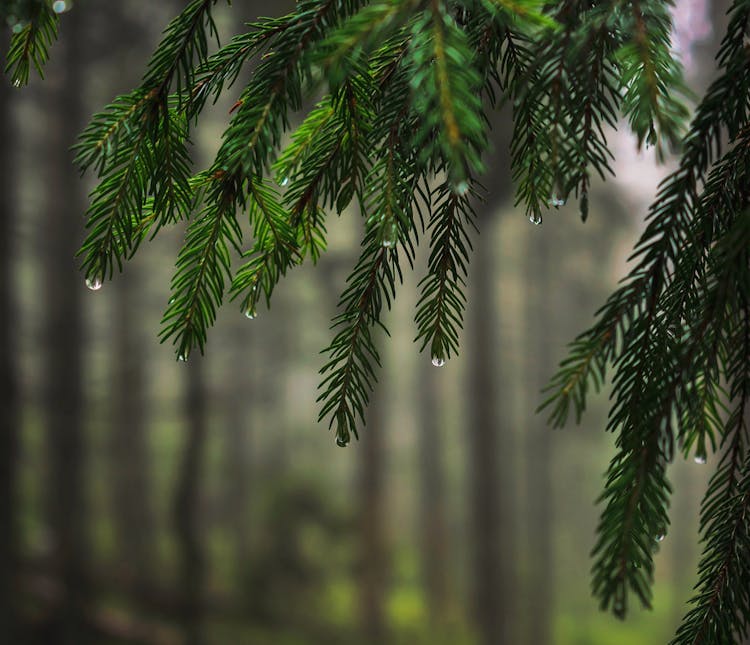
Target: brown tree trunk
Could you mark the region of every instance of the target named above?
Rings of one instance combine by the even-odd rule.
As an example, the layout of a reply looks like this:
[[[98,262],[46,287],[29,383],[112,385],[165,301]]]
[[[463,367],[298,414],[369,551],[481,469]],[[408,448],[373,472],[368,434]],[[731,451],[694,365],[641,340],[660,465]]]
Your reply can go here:
[[[19,436],[18,426],[20,414],[18,397],[19,393],[16,364],[15,339],[16,302],[14,296],[14,259],[11,247],[14,228],[14,206],[16,199],[14,188],[15,165],[12,153],[15,149],[11,108],[11,90],[7,78],[0,79],[0,157],[0,411],[0,502],[0,598],[0,634],[6,634],[10,643],[18,640],[14,586],[17,550],[16,500],[16,465]]]
[[[428,365],[420,374],[418,390],[419,404],[419,450],[421,486],[420,522],[421,539],[422,573],[431,625],[438,627],[445,616],[448,603],[448,575],[446,569],[448,558],[448,540],[445,513],[443,446],[440,423],[438,387],[439,383],[437,370]]]
[[[70,149],[80,129],[82,118],[82,61],[78,50],[84,31],[81,12],[76,10],[66,15],[65,30],[51,66],[46,88],[49,92],[46,129],[45,193],[48,197],[43,235],[43,264],[45,331],[44,405],[49,457],[47,508],[55,559],[60,567],[64,593],[55,628],[61,645],[80,645],[87,642],[84,607],[88,593],[86,567],[92,556],[87,543],[85,479],[87,461],[85,451],[81,347],[83,338],[80,305],[82,296],[96,297],[87,293],[74,259],[80,240],[80,224],[83,207],[79,191],[81,184],[73,165]]]
[[[382,383],[376,385],[367,412],[367,422],[360,435],[359,445],[353,443],[348,449],[358,450],[361,456],[359,475],[360,546],[361,550],[360,571],[360,601],[361,625],[364,641],[373,645],[387,642],[387,629],[384,609],[387,581],[387,551],[385,529],[385,505],[384,472],[385,451]]]
[[[174,503],[175,535],[180,558],[179,587],[182,597],[180,620],[183,626],[186,645],[201,645],[205,642],[203,621],[206,566],[201,538],[200,515],[200,497],[207,433],[207,411],[204,378],[204,366],[200,356],[191,357],[185,368],[187,372],[187,387],[185,407],[186,425],[186,439],[179,471]]]

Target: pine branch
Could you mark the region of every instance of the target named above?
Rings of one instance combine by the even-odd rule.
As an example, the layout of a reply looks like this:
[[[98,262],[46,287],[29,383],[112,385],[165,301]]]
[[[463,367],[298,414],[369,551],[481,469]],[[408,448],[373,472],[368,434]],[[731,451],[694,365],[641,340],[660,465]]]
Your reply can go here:
[[[282,131],[288,127],[288,109],[297,110],[301,107],[304,80],[310,77],[307,67],[307,57],[312,46],[323,38],[325,26],[345,16],[357,6],[356,2],[343,3],[345,7],[332,0],[317,2],[313,0],[303,0],[298,6],[296,13],[297,19],[291,22],[288,27],[273,37],[267,48],[272,52],[256,69],[253,79],[244,91],[238,102],[238,108],[224,136],[224,142],[217,155],[215,167],[233,173],[250,173],[262,176],[267,168],[270,155],[280,144]]]
[[[750,380],[747,368],[750,363],[750,310],[745,307],[741,352],[743,378],[734,383],[741,383],[737,397],[737,403],[727,423],[727,431],[724,437],[725,449],[718,467],[711,480],[702,505],[701,526],[705,546],[699,566],[699,577],[696,596],[690,601],[693,606],[684,618],[671,645],[685,645],[699,643],[710,645],[735,642],[747,636],[750,611],[750,452],[750,429],[747,422],[750,405]]]
[[[578,3],[566,2],[559,5],[554,15],[560,29],[545,31],[541,43],[534,43],[536,52],[531,52],[528,37],[512,28],[506,28],[506,49],[501,68],[509,91],[514,100],[514,133],[511,147],[513,176],[519,182],[516,203],[525,202],[529,219],[536,224],[541,224],[543,209],[564,205],[572,191],[580,198],[582,219],[586,219],[588,212],[589,171],[592,167],[603,179],[613,172],[608,162],[612,159],[603,130],[603,124],[614,126],[620,101],[618,71],[613,57],[622,37],[612,24],[618,5],[604,2],[589,13],[583,13]]]
[[[434,190],[437,197],[433,202],[429,228],[431,239],[431,251],[428,262],[428,272],[420,284],[421,294],[417,305],[416,322],[418,330],[416,341],[421,341],[421,351],[429,344],[433,364],[441,365],[458,351],[459,333],[462,326],[465,303],[464,289],[471,244],[468,235],[468,227],[475,227],[473,210],[468,197],[456,195],[447,183]]]
[[[244,65],[255,55],[266,49],[265,56],[273,56],[274,52],[268,50],[269,41],[288,30],[297,16],[293,13],[281,18],[270,18],[248,24],[253,29],[247,33],[234,36],[228,44],[221,48],[204,62],[195,73],[195,78],[186,107],[186,111],[190,119],[195,119],[204,107],[207,100],[213,96],[216,101],[223,91],[233,86],[240,74]]]
[[[688,95],[688,91],[682,77],[682,69],[670,50],[670,36],[673,22],[666,2],[652,0],[637,0],[630,3],[630,12],[624,19],[624,30],[627,35],[627,42],[616,54],[622,68],[622,82],[625,88],[623,99],[623,110],[638,138],[639,146],[645,143],[656,146],[657,156],[662,160],[664,156],[663,140],[674,148],[680,143],[683,124],[688,116],[688,108],[676,97]]]
[[[384,303],[389,309],[396,292],[396,282],[402,280],[399,259],[399,249],[412,264],[415,251],[411,242],[412,218],[407,216],[414,200],[415,185],[419,179],[415,161],[399,158],[398,121],[392,121],[391,133],[378,153],[378,159],[370,174],[370,188],[365,209],[370,215],[362,253],[354,270],[347,280],[348,285],[341,298],[339,307],[343,311],[334,319],[333,328],[339,330],[325,352],[329,358],[319,373],[324,377],[318,388],[322,391],[318,399],[321,404],[319,421],[329,417],[329,428],[335,426],[336,443],[340,446],[348,445],[352,435],[358,438],[357,419],[364,423],[364,411],[376,379],[374,366],[380,366],[380,360],[371,329],[378,325],[388,332],[379,320]],[[396,236],[390,235],[395,222]]]
[[[160,120],[159,133],[154,143],[154,157],[161,162],[158,171],[152,171],[151,184],[148,192],[154,199],[154,209],[159,215],[158,226],[173,223],[184,217],[191,212],[193,197],[190,174],[192,162],[186,144],[189,140],[188,122],[175,105],[174,109],[168,109]]]
[[[621,617],[625,613],[627,585],[635,592],[646,606],[650,605],[650,586],[653,575],[652,549],[642,548],[648,537],[662,533],[667,521],[666,515],[668,486],[663,465],[672,459],[674,447],[673,419],[689,419],[685,412],[697,383],[717,370],[711,368],[717,356],[724,353],[728,322],[743,286],[738,282],[747,271],[747,249],[750,241],[747,211],[743,209],[705,257],[698,255],[706,264],[705,276],[698,286],[699,293],[691,299],[700,306],[698,311],[691,311],[686,322],[680,325],[685,309],[683,304],[695,287],[681,279],[704,275],[702,271],[674,271],[671,283],[652,311],[633,322],[616,363],[617,372],[613,384],[613,400],[608,429],[617,431],[619,452],[611,465],[603,498],[607,503],[599,528],[599,540],[594,552],[599,556],[594,566],[594,591],[605,609],[612,600],[615,613]],[[746,186],[750,139],[745,139],[711,172],[701,203],[701,213],[714,212],[736,193],[738,201],[729,212],[738,212],[738,207],[747,208]],[[699,445],[696,458],[705,461],[706,445]],[[683,245],[682,253],[689,257],[689,247]],[[690,427],[679,432],[695,433],[695,428]],[[673,327],[680,329],[677,336],[671,331]],[[701,247],[693,242],[693,250]]]
[[[198,64],[206,62],[208,53],[208,42],[207,33],[215,36],[218,43],[218,34],[210,11],[218,0],[193,0],[166,28],[164,37],[149,62],[142,86],[145,91],[154,91],[154,97],[165,106],[170,93],[174,92],[181,102],[184,90],[194,87],[195,82],[195,71]]]
[[[115,124],[103,124],[99,132],[89,129],[81,136],[102,141],[100,149],[96,150],[99,160],[95,158],[94,153],[79,153],[80,163],[88,165],[94,163],[99,165],[100,182],[94,190],[87,214],[87,227],[89,231],[77,255],[83,256],[82,269],[90,282],[99,285],[114,273],[114,264],[121,272],[123,262],[136,247],[133,232],[141,218],[147,194],[148,182],[155,165],[153,149],[149,144],[147,129],[134,130],[128,129],[122,134],[129,140],[124,145],[120,138],[118,146],[105,153],[104,150],[116,135],[110,133],[117,130],[123,111],[129,117],[137,111],[140,100],[136,95],[127,98],[122,97],[119,105],[110,106],[109,116],[114,118]],[[80,146],[85,145],[83,137]]]
[[[556,28],[560,26],[555,19],[544,11],[548,3],[543,0],[480,0],[485,9],[504,22],[504,26],[515,24],[525,28],[532,27]],[[474,8],[474,2],[464,2],[468,9]]]
[[[342,78],[349,75],[352,68],[362,64],[363,58],[370,54],[376,43],[387,41],[394,33],[400,29],[418,4],[417,0],[390,0],[382,2],[375,2],[364,7],[346,21],[323,41],[318,50],[319,61],[325,66],[330,84],[334,84]]]
[[[551,421],[558,427],[564,424],[572,407],[578,419],[584,409],[590,383],[597,391],[606,374],[606,366],[623,351],[630,323],[639,316],[653,314],[662,292],[670,282],[670,267],[679,261],[683,249],[690,248],[693,214],[699,202],[699,185],[720,149],[723,128],[737,135],[737,123],[746,123],[748,116],[745,87],[750,87],[750,70],[747,66],[743,43],[745,26],[750,18],[750,2],[735,2],[727,33],[722,42],[719,57],[721,75],[712,83],[698,107],[683,145],[683,154],[679,167],[662,182],[658,195],[649,212],[649,223],[631,259],[639,260],[624,281],[597,313],[598,320],[591,328],[580,335],[571,346],[569,356],[546,390],[552,393],[541,408],[552,406]],[[713,242],[712,232],[708,230],[693,253],[699,254]]]
[[[190,181],[191,163],[187,148],[189,123],[177,111],[181,104],[181,88],[192,85],[194,78],[193,67],[205,59],[207,51],[206,28],[216,33],[210,11],[216,0],[194,0],[167,28],[165,38],[152,57],[141,88],[118,98],[102,112],[96,115],[81,135],[75,149],[77,153],[76,161],[83,172],[93,165],[100,180],[87,213],[89,233],[79,252],[84,258],[82,266],[90,283],[99,284],[113,274],[115,265],[122,271],[122,260],[133,255],[142,238],[132,234],[134,227],[143,230],[138,223],[144,216],[143,206],[149,195],[153,200],[149,214],[158,213],[156,228],[190,214],[193,198]],[[173,87],[177,90],[174,98],[169,98]]]
[[[421,116],[422,121],[413,138],[413,145],[422,151],[422,162],[427,163],[442,158],[451,180],[459,193],[468,190],[467,179],[470,173],[483,171],[481,155],[487,143],[486,124],[478,94],[482,81],[473,66],[473,55],[465,34],[448,14],[443,2],[432,0],[412,29],[412,40],[409,52],[411,67],[410,71],[414,110]]]
[[[254,228],[254,247],[244,255],[250,259],[238,271],[232,282],[231,289],[234,299],[247,292],[241,304],[247,318],[254,318],[257,314],[257,303],[262,293],[269,304],[274,287],[289,268],[302,262],[305,248],[300,242],[297,228],[291,224],[289,212],[281,205],[280,195],[269,185],[255,182],[250,185],[248,200],[248,213]]]
[[[719,163],[708,178],[702,197],[698,197],[697,179],[710,161],[717,126],[706,121],[707,113],[720,111],[710,92],[695,118],[680,169],[664,183],[651,213],[652,221],[634,256],[641,259],[630,280],[606,305],[600,323],[576,341],[575,352],[553,382],[554,394],[544,405],[554,404],[553,419],[558,426],[565,420],[572,401],[578,417],[583,409],[589,376],[598,387],[609,359],[616,358],[612,408],[608,428],[618,432],[618,453],[610,466],[603,499],[607,504],[599,523],[593,589],[605,609],[611,605],[619,617],[626,612],[628,589],[634,591],[644,605],[649,606],[654,536],[664,531],[669,489],[663,465],[672,458],[674,447],[674,419],[692,424],[678,430],[688,447],[695,444],[697,459],[705,460],[707,439],[713,441],[711,430],[717,424],[719,393],[717,359],[725,352],[727,319],[735,303],[737,264],[726,249],[727,240],[732,240],[733,226],[725,213],[743,213],[747,207],[746,176],[748,141],[744,132],[732,152]],[[725,76],[714,84],[725,93],[734,92]],[[696,392],[705,397],[701,407],[697,406]],[[736,221],[742,229],[745,216],[741,214]],[[744,249],[743,244],[731,243],[733,249]]]
[[[57,38],[58,26],[59,21],[57,13],[53,11],[51,3],[46,0],[33,0],[28,7],[28,16],[26,22],[20,21],[15,23],[6,59],[5,73],[10,75],[11,82],[14,86],[18,87],[28,84],[31,66],[35,68],[40,77],[44,79],[43,68],[49,57],[49,49]]]
[[[380,358],[370,329],[378,323],[384,298],[388,302],[395,296],[396,252],[379,243],[375,234],[371,231],[363,242],[365,248],[353,272],[348,279],[349,286],[342,296],[340,306],[344,310],[334,321],[333,328],[340,328],[330,345],[325,351],[329,356],[329,360],[320,371],[324,377],[319,387],[324,390],[317,400],[322,403],[318,421],[330,416],[329,428],[335,424],[336,443],[340,446],[347,446],[353,433],[357,438],[357,418],[364,423],[364,411],[375,381],[372,363],[380,367]]]
[[[230,245],[239,251],[242,235],[234,210],[235,206],[234,195],[224,178],[220,176],[213,177],[213,182],[207,190],[202,211],[189,225],[185,241],[177,260],[176,272],[171,285],[172,296],[162,321],[161,342],[171,339],[177,350],[178,360],[186,361],[193,348],[197,347],[203,352],[208,329],[215,322],[216,310],[222,302],[226,279],[231,276]]]

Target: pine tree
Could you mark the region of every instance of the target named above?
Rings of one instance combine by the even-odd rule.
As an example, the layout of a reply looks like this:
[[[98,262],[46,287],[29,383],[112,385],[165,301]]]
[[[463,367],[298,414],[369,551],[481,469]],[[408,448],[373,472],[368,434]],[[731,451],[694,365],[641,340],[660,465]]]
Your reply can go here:
[[[327,420],[341,446],[358,433],[380,361],[374,333],[422,237],[428,238],[430,256],[416,314],[417,341],[438,367],[457,353],[475,200],[481,196],[490,109],[500,104],[512,104],[514,131],[510,151],[517,204],[536,225],[546,212],[575,197],[586,220],[592,174],[608,177],[612,156],[604,129],[624,117],[640,145],[681,154],[678,168],[661,184],[627,278],[599,311],[595,324],[572,343],[570,354],[551,383],[545,406],[555,427],[583,413],[589,395],[611,373],[613,404],[607,429],[616,435],[617,452],[608,469],[593,570],[593,590],[602,607],[624,617],[632,598],[649,607],[656,546],[670,524],[668,466],[677,452],[702,462],[714,451],[718,462],[702,505],[703,552],[695,598],[672,643],[731,643],[747,635],[750,610],[750,300],[748,185],[750,166],[748,31],[750,0],[735,0],[717,58],[719,74],[690,115],[680,65],[670,48],[670,0],[369,0],[300,0],[289,15],[259,20],[210,55],[215,0],[194,0],[169,24],[138,88],[118,98],[93,118],[76,147],[78,165],[99,177],[87,214],[89,231],[79,254],[88,284],[95,289],[118,272],[144,241],[178,220],[189,221],[160,335],[184,361],[194,349],[203,352],[217,309],[228,296],[251,318],[288,270],[325,252],[327,211],[357,211],[366,221],[361,251],[341,298],[320,386],[321,419]],[[15,0],[0,10],[14,31],[6,68],[16,86],[27,82],[31,65],[41,70],[66,2]],[[214,163],[199,172],[191,168],[189,145],[204,105],[226,90],[239,95]],[[258,62],[248,84],[239,91],[232,87],[248,61]],[[296,129],[291,127],[292,114],[307,108],[311,96],[319,99]]]

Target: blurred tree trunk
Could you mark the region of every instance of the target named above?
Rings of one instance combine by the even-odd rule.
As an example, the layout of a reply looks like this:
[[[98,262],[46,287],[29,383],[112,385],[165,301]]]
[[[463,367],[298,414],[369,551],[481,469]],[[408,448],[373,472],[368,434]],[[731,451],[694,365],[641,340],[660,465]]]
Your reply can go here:
[[[6,76],[0,79],[0,157],[0,411],[0,508],[0,604],[0,635],[6,635],[10,643],[18,640],[14,586],[17,551],[16,498],[16,471],[20,413],[18,397],[19,393],[16,366],[14,331],[16,304],[13,291],[15,271],[13,254],[11,250],[14,236],[14,212],[16,197],[14,186],[14,127],[11,110],[11,90]]]
[[[149,475],[149,452],[147,438],[146,379],[145,358],[142,351],[143,343],[139,335],[139,318],[132,313],[137,310],[138,296],[142,287],[142,279],[136,267],[130,265],[127,275],[120,276],[112,284],[114,294],[112,331],[114,338],[112,357],[112,408],[110,447],[110,471],[112,480],[114,521],[121,554],[127,571],[134,576],[136,588],[149,588],[153,561],[154,525],[151,503],[151,479]]]
[[[151,340],[143,340],[141,319],[136,313],[143,304],[144,277],[137,261],[129,264],[124,272],[112,281],[112,322],[108,330],[110,337],[111,392],[108,446],[109,473],[113,522],[122,568],[134,584],[136,593],[153,585],[154,547],[156,538],[148,438],[148,404],[145,348]],[[90,3],[85,9],[99,29],[89,36],[95,46],[90,45],[99,59],[105,60],[110,68],[118,68],[131,49],[138,48],[147,51],[152,47],[141,19],[133,17],[132,8],[125,3]],[[141,69],[129,68],[108,79],[102,88],[100,101],[110,101],[112,96],[138,83]]]
[[[554,371],[554,357],[551,347],[552,331],[549,327],[554,319],[552,272],[550,257],[553,252],[550,235],[554,232],[543,227],[530,226],[530,242],[526,260],[527,266],[524,274],[530,278],[525,288],[527,316],[527,354],[530,371],[526,437],[527,509],[527,524],[526,551],[528,555],[526,592],[524,602],[527,620],[527,641],[536,645],[548,645],[551,641],[551,620],[554,584],[554,561],[552,551],[553,512],[551,476],[551,431],[543,414],[533,414],[541,398],[540,393]],[[554,217],[555,213],[550,212],[547,217]]]
[[[292,347],[296,342],[291,321],[295,316],[284,297],[279,297],[274,303],[274,309],[278,316],[272,328],[267,330],[268,342],[263,343],[263,357],[261,365],[274,365],[275,369],[270,373],[266,370],[261,371],[262,388],[261,392],[262,400],[266,402],[264,413],[267,424],[271,431],[273,439],[267,443],[268,449],[267,465],[270,469],[270,473],[277,479],[282,478],[289,468],[290,456],[290,425],[291,421],[289,410],[290,403],[287,399],[287,381],[292,363],[293,352]]]
[[[510,136],[510,122],[504,113],[496,113],[496,121],[493,125],[491,145],[495,152],[487,161],[494,177],[491,191],[484,202],[476,205],[478,224],[481,234],[475,238],[475,247],[468,278],[469,288],[465,346],[467,361],[467,428],[469,443],[469,487],[471,518],[472,560],[472,607],[480,645],[503,645],[513,642],[513,629],[515,582],[515,548],[513,532],[513,467],[514,441],[509,427],[499,421],[499,410],[505,420],[509,414],[505,409],[508,398],[499,366],[493,360],[500,339],[497,331],[500,326],[495,304],[498,269],[493,260],[496,255],[494,245],[496,212],[509,198],[511,193],[509,161],[507,155]],[[500,440],[503,454],[512,456],[499,465]]]
[[[253,408],[255,401],[253,384],[250,382],[248,366],[253,364],[255,346],[249,347],[253,340],[252,330],[238,324],[234,337],[232,358],[229,362],[230,372],[230,382],[226,388],[227,395],[223,405],[225,430],[224,442],[225,448],[224,460],[226,473],[223,500],[226,521],[233,531],[235,560],[236,581],[240,583],[245,574],[245,565],[249,559],[249,504],[250,472],[252,463],[250,434],[252,430],[249,421],[249,411]]]
[[[470,296],[472,311],[468,319],[466,338],[468,401],[468,428],[470,447],[469,477],[473,550],[473,609],[480,645],[504,645],[511,642],[511,590],[504,569],[512,559],[511,552],[505,545],[513,524],[505,504],[507,487],[503,487],[499,462],[499,426],[495,404],[499,396],[499,382],[495,375],[497,367],[491,357],[491,350],[496,347],[497,339],[495,333],[497,326],[494,308],[495,267],[492,262],[491,229],[484,218],[485,225],[476,241],[470,277]]]
[[[88,597],[87,564],[91,559],[86,523],[86,477],[87,465],[84,430],[84,404],[82,388],[82,349],[81,297],[86,292],[81,275],[76,270],[74,256],[79,245],[81,232],[78,224],[84,210],[80,193],[81,184],[73,165],[69,148],[74,143],[83,119],[81,75],[84,67],[78,48],[86,27],[82,24],[85,12],[75,10],[67,14],[64,33],[47,82],[48,96],[44,171],[47,200],[43,236],[42,266],[45,327],[44,407],[49,459],[47,502],[49,524],[54,542],[54,559],[59,564],[64,593],[59,613],[55,618],[58,643],[66,645],[81,645],[89,640],[85,629],[84,606]]]
[[[385,492],[384,488],[385,430],[382,388],[383,382],[376,385],[367,410],[367,422],[360,435],[359,445],[349,447],[360,452],[359,477],[359,499],[357,504],[360,514],[360,539],[361,557],[359,569],[360,573],[360,600],[361,622],[364,642],[378,645],[388,642],[385,609],[388,561],[385,528]]]
[[[179,591],[182,596],[180,617],[185,633],[185,645],[200,645],[205,643],[203,622],[206,567],[201,537],[200,497],[207,433],[207,407],[204,377],[204,365],[200,356],[194,356],[186,366],[187,374],[187,388],[185,406],[186,434],[181,463],[179,469],[174,505],[175,533],[180,560],[179,581]]]
[[[448,603],[448,574],[446,570],[448,559],[448,540],[445,513],[446,500],[444,490],[443,442],[439,420],[438,372],[429,365],[420,374],[417,394],[419,398],[419,443],[421,490],[421,538],[422,572],[431,624],[436,627],[444,620]]]

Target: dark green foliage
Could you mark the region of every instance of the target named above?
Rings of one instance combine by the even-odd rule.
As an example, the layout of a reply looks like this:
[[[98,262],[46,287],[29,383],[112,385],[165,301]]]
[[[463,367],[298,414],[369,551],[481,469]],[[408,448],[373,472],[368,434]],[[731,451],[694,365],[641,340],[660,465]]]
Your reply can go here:
[[[633,255],[637,263],[626,280],[600,311],[596,324],[573,343],[571,354],[550,386],[553,424],[563,425],[572,407],[579,418],[590,386],[598,389],[610,366],[614,367],[613,402],[608,428],[617,434],[617,453],[607,474],[594,570],[594,590],[604,607],[612,606],[619,616],[625,613],[628,591],[634,591],[644,605],[650,605],[654,550],[668,525],[669,486],[665,470],[679,448],[703,464],[709,452],[719,451],[719,465],[704,502],[701,524],[705,543],[697,597],[677,636],[675,643],[731,643],[747,626],[748,608],[749,521],[747,492],[748,420],[750,358],[745,340],[749,325],[748,198],[747,63],[743,41],[750,13],[750,2],[734,3],[729,29],[719,52],[720,73],[697,108],[685,140],[680,166],[663,182],[650,213],[650,222]],[[732,141],[731,150],[712,167],[725,135]]]
[[[16,0],[4,3],[0,9],[0,23],[8,24],[12,33],[5,71],[9,75],[13,84],[17,87],[28,84],[30,70],[32,65],[42,77],[43,67],[47,61],[49,48],[57,38],[58,17],[52,7],[53,3],[47,0]]]
[[[346,445],[362,421],[379,365],[376,330],[396,294],[405,263],[413,264],[420,236],[429,236],[430,254],[416,313],[417,340],[439,365],[458,352],[473,216],[488,138],[489,110],[508,102],[513,108],[512,173],[528,218],[538,225],[546,211],[575,196],[586,220],[592,172],[606,179],[612,159],[604,129],[624,117],[640,145],[681,150],[680,165],[661,185],[628,277],[603,306],[593,326],[576,339],[551,386],[547,406],[556,427],[583,413],[590,388],[598,391],[611,369],[613,403],[607,430],[616,434],[616,454],[607,472],[593,570],[593,589],[602,607],[624,617],[633,592],[642,605],[650,606],[654,551],[669,525],[669,463],[680,453],[703,462],[716,451],[718,464],[702,507],[703,554],[696,596],[674,642],[725,645],[747,632],[750,607],[750,266],[750,133],[747,114],[750,78],[746,46],[750,1],[736,0],[718,56],[719,75],[698,104],[689,127],[681,69],[670,49],[672,3],[664,0],[568,0],[551,4],[534,0],[301,0],[290,15],[250,23],[247,30],[209,56],[214,0],[195,0],[169,25],[140,86],[95,115],[76,147],[78,165],[99,177],[88,212],[88,235],[81,249],[83,271],[94,284],[111,277],[148,236],[181,219],[189,221],[161,331],[184,360],[195,347],[202,351],[226,291],[252,319],[262,299],[269,304],[282,275],[309,257],[314,263],[326,249],[326,211],[359,213],[365,226],[361,252],[340,301],[320,385],[321,420],[328,420],[339,445]],[[40,70],[58,24],[50,3],[27,1],[10,49],[7,67],[17,85],[26,82],[31,64]],[[218,153],[209,168],[195,173],[189,155],[190,134],[205,104],[230,90],[250,61],[256,63],[248,84],[240,91]]]
[[[462,325],[465,300],[464,290],[471,245],[468,235],[468,229],[473,226],[473,213],[467,189],[461,196],[453,191],[449,185],[443,184],[434,191],[434,202],[430,219],[431,250],[428,263],[428,273],[420,285],[421,293],[417,308],[416,320],[418,331],[417,341],[422,340],[421,350],[429,344],[432,360],[437,363],[449,359],[452,353],[458,353],[459,332]]]

